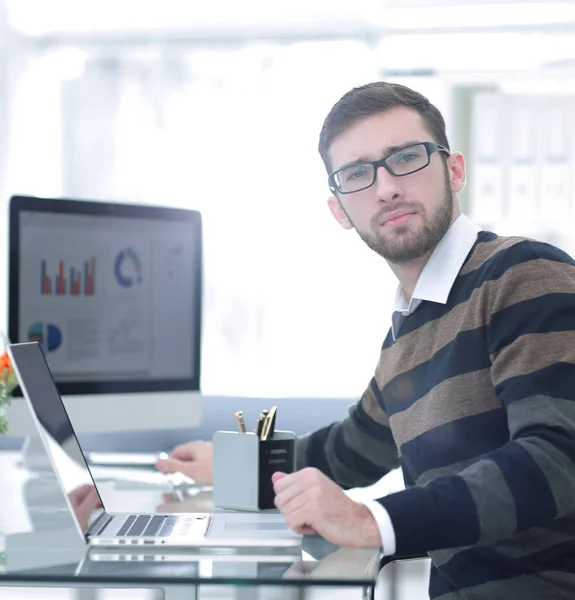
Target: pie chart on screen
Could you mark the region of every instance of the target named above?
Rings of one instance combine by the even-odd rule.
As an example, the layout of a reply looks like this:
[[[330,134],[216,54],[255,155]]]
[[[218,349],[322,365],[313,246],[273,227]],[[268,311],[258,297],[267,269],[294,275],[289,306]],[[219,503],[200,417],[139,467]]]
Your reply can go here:
[[[37,322],[28,327],[28,341],[34,341],[40,344],[45,352],[52,352],[59,348],[62,342],[62,334],[61,329],[56,325],[51,323]]]

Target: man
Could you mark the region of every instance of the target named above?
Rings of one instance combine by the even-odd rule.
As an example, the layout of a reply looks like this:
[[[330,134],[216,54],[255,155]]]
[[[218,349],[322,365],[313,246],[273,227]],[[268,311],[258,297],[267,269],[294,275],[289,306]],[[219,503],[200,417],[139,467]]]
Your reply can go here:
[[[457,194],[465,185],[465,162],[461,154],[450,151],[441,114],[426,98],[407,87],[379,82],[350,90],[331,110],[321,130],[319,149],[329,175],[329,210],[344,229],[354,229],[369,247],[386,259],[399,281],[392,326],[384,342],[374,378],[346,420],[315,432],[298,443],[298,472],[273,475],[276,503],[291,527],[306,534],[316,532],[343,546],[382,546],[386,555],[428,552],[432,560],[430,594],[434,598],[500,598],[533,597],[574,598],[575,592],[575,261],[553,246],[520,238],[504,238],[482,230],[461,214]],[[400,463],[407,489],[362,506],[350,500],[340,488],[371,484]],[[210,471],[211,446],[192,443],[175,449],[172,457],[183,462],[159,464],[161,470],[180,469],[192,476],[206,476]]]

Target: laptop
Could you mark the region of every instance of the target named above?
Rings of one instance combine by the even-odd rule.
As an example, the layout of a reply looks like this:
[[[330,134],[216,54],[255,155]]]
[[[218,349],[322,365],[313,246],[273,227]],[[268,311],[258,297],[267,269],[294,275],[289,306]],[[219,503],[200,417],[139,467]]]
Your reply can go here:
[[[301,547],[302,537],[289,529],[282,515],[278,513],[175,513],[113,514],[106,511],[64,405],[60,396],[40,345],[36,342],[9,345],[7,349],[24,396],[31,410],[34,421],[78,530],[89,545],[112,548],[129,547],[133,551],[139,547],[259,547]],[[94,487],[102,508],[92,511],[90,519],[85,523],[76,512],[69,496],[74,490],[70,484],[70,470],[72,465],[83,481]]]

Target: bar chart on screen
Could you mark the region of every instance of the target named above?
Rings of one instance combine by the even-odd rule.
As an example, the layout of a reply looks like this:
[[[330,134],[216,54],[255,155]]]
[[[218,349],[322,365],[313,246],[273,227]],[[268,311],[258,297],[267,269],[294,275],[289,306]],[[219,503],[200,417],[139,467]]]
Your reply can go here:
[[[80,268],[73,266],[67,267],[66,261],[62,260],[58,260],[55,274],[50,274],[47,260],[43,259],[40,264],[41,288],[41,295],[46,296],[54,295],[61,296],[93,296],[95,292],[96,262],[96,257],[92,257],[84,261]]]

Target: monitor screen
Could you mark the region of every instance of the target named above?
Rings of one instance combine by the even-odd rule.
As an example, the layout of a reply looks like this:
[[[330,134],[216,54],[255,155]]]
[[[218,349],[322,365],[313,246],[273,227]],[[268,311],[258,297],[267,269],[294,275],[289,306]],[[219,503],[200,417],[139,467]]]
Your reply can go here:
[[[13,342],[37,341],[42,347],[60,393],[75,394],[186,390],[200,390],[201,294],[202,253],[200,213],[193,210],[63,199],[44,199],[18,196],[10,200],[9,338]]]

